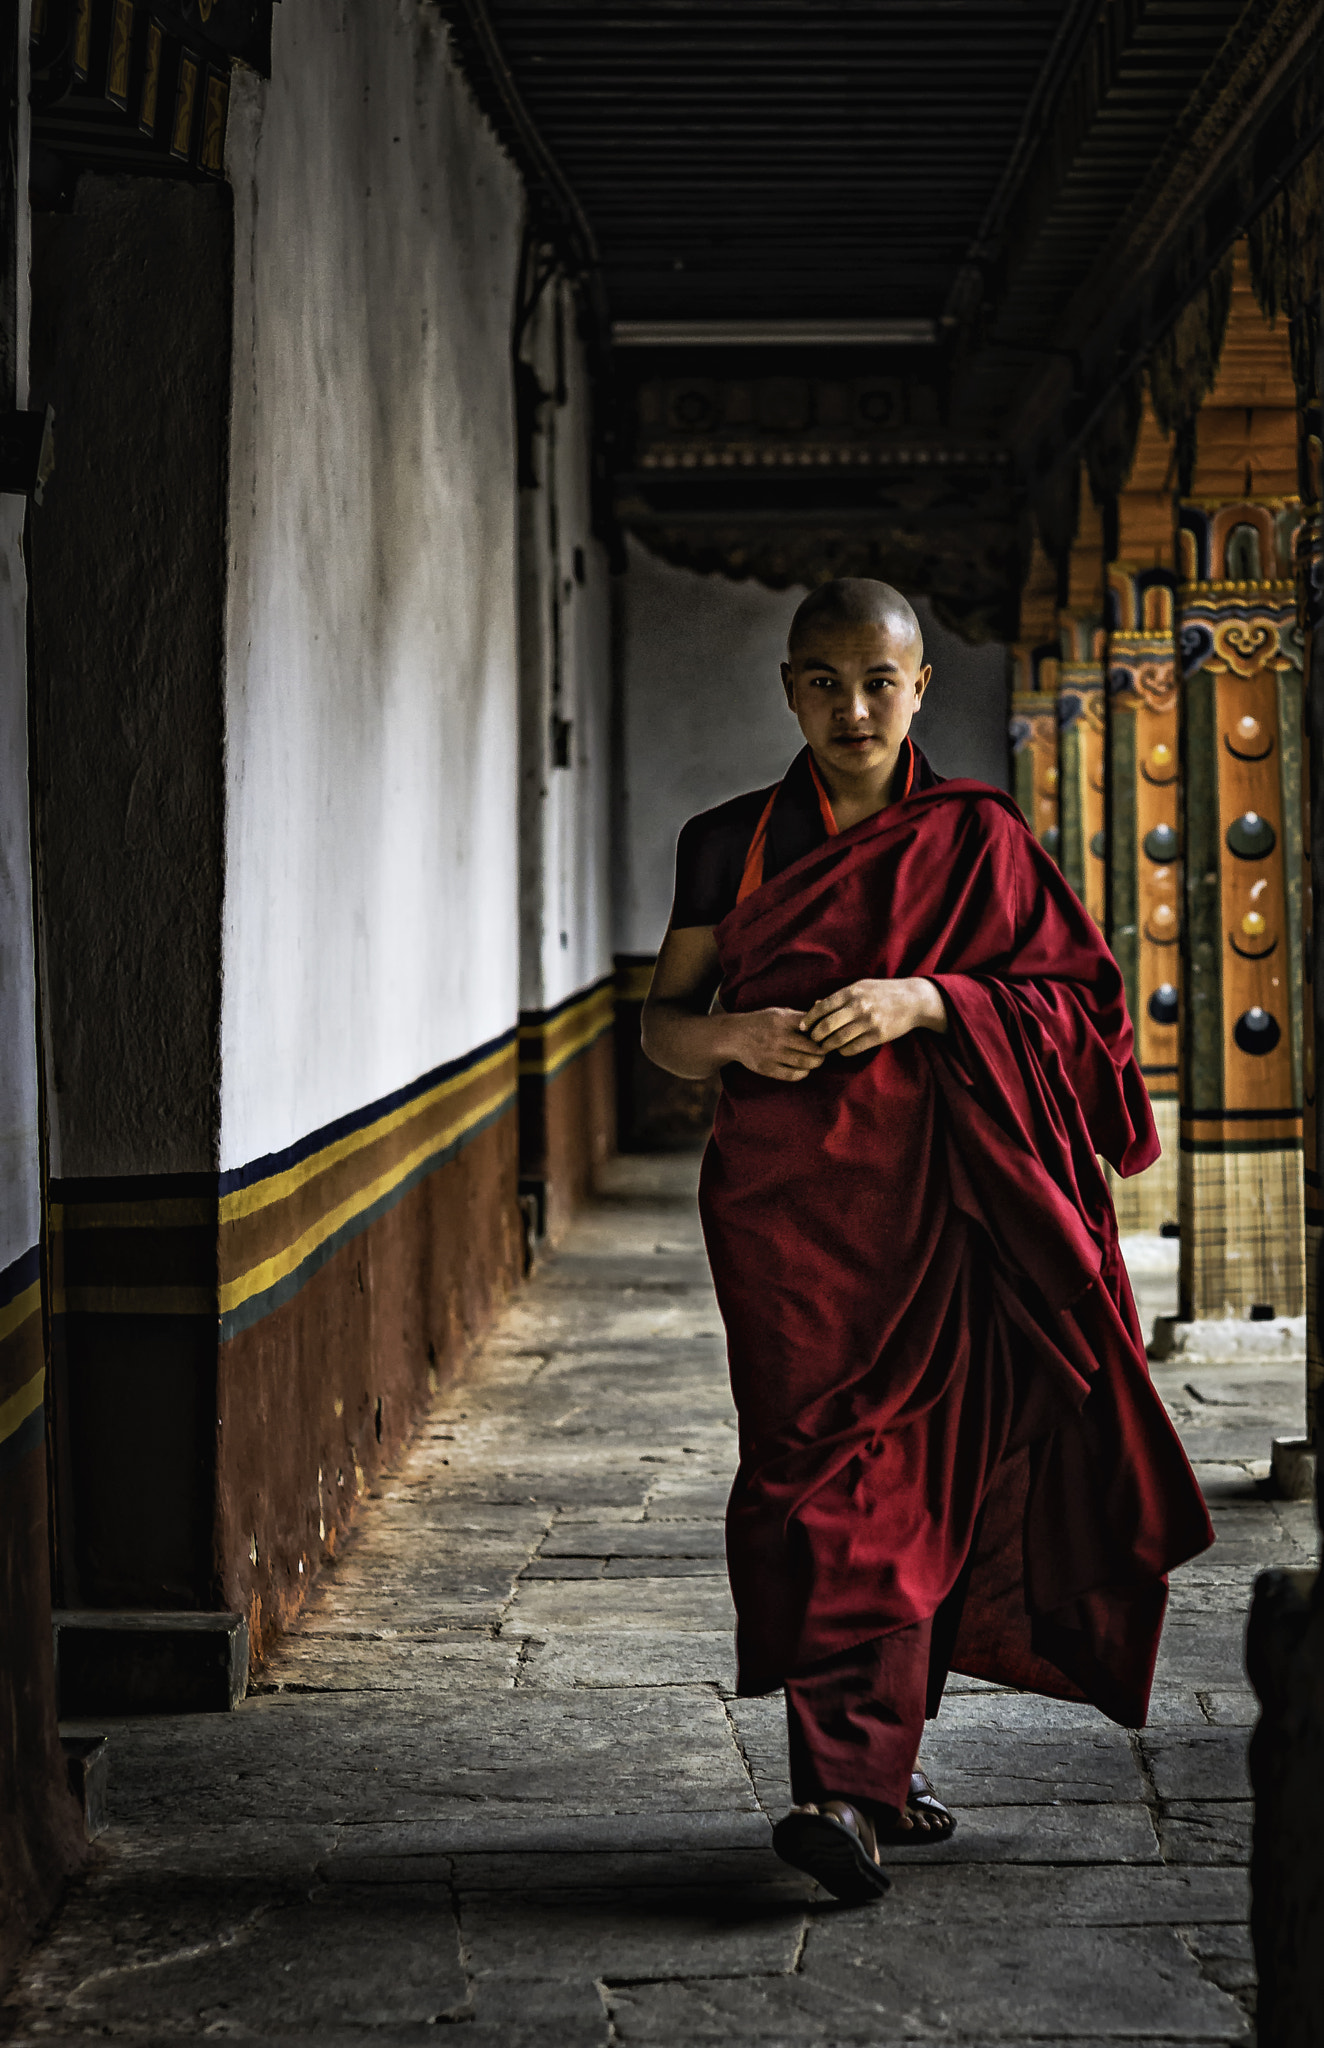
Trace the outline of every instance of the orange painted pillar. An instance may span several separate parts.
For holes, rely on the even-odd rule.
[[[1306,1311],[1302,1155],[1303,1047],[1302,1019],[1301,660],[1295,585],[1295,544],[1303,513],[1297,489],[1297,410],[1284,322],[1272,329],[1253,301],[1244,256],[1239,261],[1218,379],[1197,421],[1197,456],[1190,490],[1181,503],[1179,532],[1183,838],[1185,859],[1184,1010],[1182,1039],[1180,1196],[1182,1316],[1300,1316]]]
[[[1068,559],[1066,602],[1058,611],[1059,793],[1062,868],[1066,876],[1101,928],[1106,922],[1107,877],[1105,720],[1104,541],[1102,514],[1091,497],[1086,478],[1081,477],[1078,531]]]
[[[1129,1232],[1176,1231],[1178,1206],[1180,949],[1179,749],[1174,598],[1175,469],[1172,446],[1146,401],[1130,476],[1117,501],[1116,554],[1107,571],[1107,646],[1110,809],[1106,931],[1123,973],[1140,1062],[1163,1150],[1158,1161],[1138,1177],[1111,1180],[1120,1229]]]
[[[1058,575],[1036,537],[1021,605],[1020,638],[1012,647],[1013,667],[1010,732],[1013,762],[1013,793],[1038,840],[1055,859],[1060,857],[1057,676],[1059,663],[1056,614]]]
[[[1297,542],[1297,611],[1303,650],[1302,821],[1303,853],[1302,900],[1303,954],[1302,1028],[1303,1140],[1307,1315],[1307,1437],[1318,1453],[1321,1447],[1321,1424],[1324,1420],[1324,1345],[1321,1341],[1320,1261],[1324,1256],[1324,1193],[1321,1189],[1320,1105],[1317,1087],[1317,1059],[1320,1027],[1324,1019],[1324,990],[1317,981],[1313,877],[1315,830],[1312,813],[1318,816],[1324,795],[1315,782],[1324,766],[1324,476],[1319,407],[1312,407],[1302,418],[1299,445],[1299,485],[1305,508]]]

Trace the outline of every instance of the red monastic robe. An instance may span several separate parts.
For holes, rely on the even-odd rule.
[[[1007,796],[979,783],[951,780],[920,791],[822,845],[749,895],[716,927],[725,1008],[807,1007],[855,979],[927,976],[942,990],[951,1024],[945,1036],[921,1030],[855,1059],[834,1055],[808,1080],[788,1085],[729,1066],[699,1193],[740,1423],[740,1464],[727,1515],[728,1561],[738,1616],[739,1690],[759,1694],[832,1654],[934,1615],[945,1668],[1096,1705],[1128,1726],[1144,1722],[1171,1570],[1214,1540],[1198,1486],[1151,1382],[1099,1152],[1125,1175],[1142,1170],[1159,1151],[1117,967],[1092,921]]]

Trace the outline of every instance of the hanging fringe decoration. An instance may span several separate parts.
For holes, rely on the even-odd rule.
[[[1205,283],[1184,306],[1173,323],[1153,348],[1147,368],[1150,392],[1156,419],[1165,432],[1176,433],[1193,418],[1215,382],[1230,309],[1233,275],[1233,250],[1229,250]]]
[[[1321,203],[1324,197],[1321,161],[1324,145],[1310,148],[1285,185],[1250,226],[1247,237],[1251,286],[1260,308],[1272,322],[1284,314],[1288,320],[1293,372],[1300,401],[1305,405],[1319,402],[1319,330],[1321,282]],[[1324,94],[1316,65],[1295,90],[1284,114],[1296,142],[1318,124]]]
[[[1097,506],[1106,506],[1125,488],[1129,480],[1138,442],[1143,410],[1143,381],[1138,371],[1116,387],[1090,433],[1085,452],[1091,494]]]
[[[1031,498],[1037,527],[1045,553],[1062,575],[1079,527],[1081,470],[1078,459],[1071,457],[1031,487]]]

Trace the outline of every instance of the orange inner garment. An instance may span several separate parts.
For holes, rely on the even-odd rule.
[[[780,783],[770,796],[757,824],[745,861],[737,897],[737,904],[741,903],[763,883],[767,833],[773,808],[780,790]],[[811,752],[808,756],[809,769],[817,793],[822,820],[829,837],[839,836],[839,828]],[[899,800],[904,800],[911,792],[914,780],[915,758],[913,744],[906,738],[907,764],[905,785]]]

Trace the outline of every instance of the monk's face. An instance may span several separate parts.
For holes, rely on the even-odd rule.
[[[862,622],[811,624],[801,642],[792,648],[781,672],[788,703],[817,759],[843,777],[876,775],[892,769],[929,681],[932,669],[922,663],[922,647],[891,623]]]

